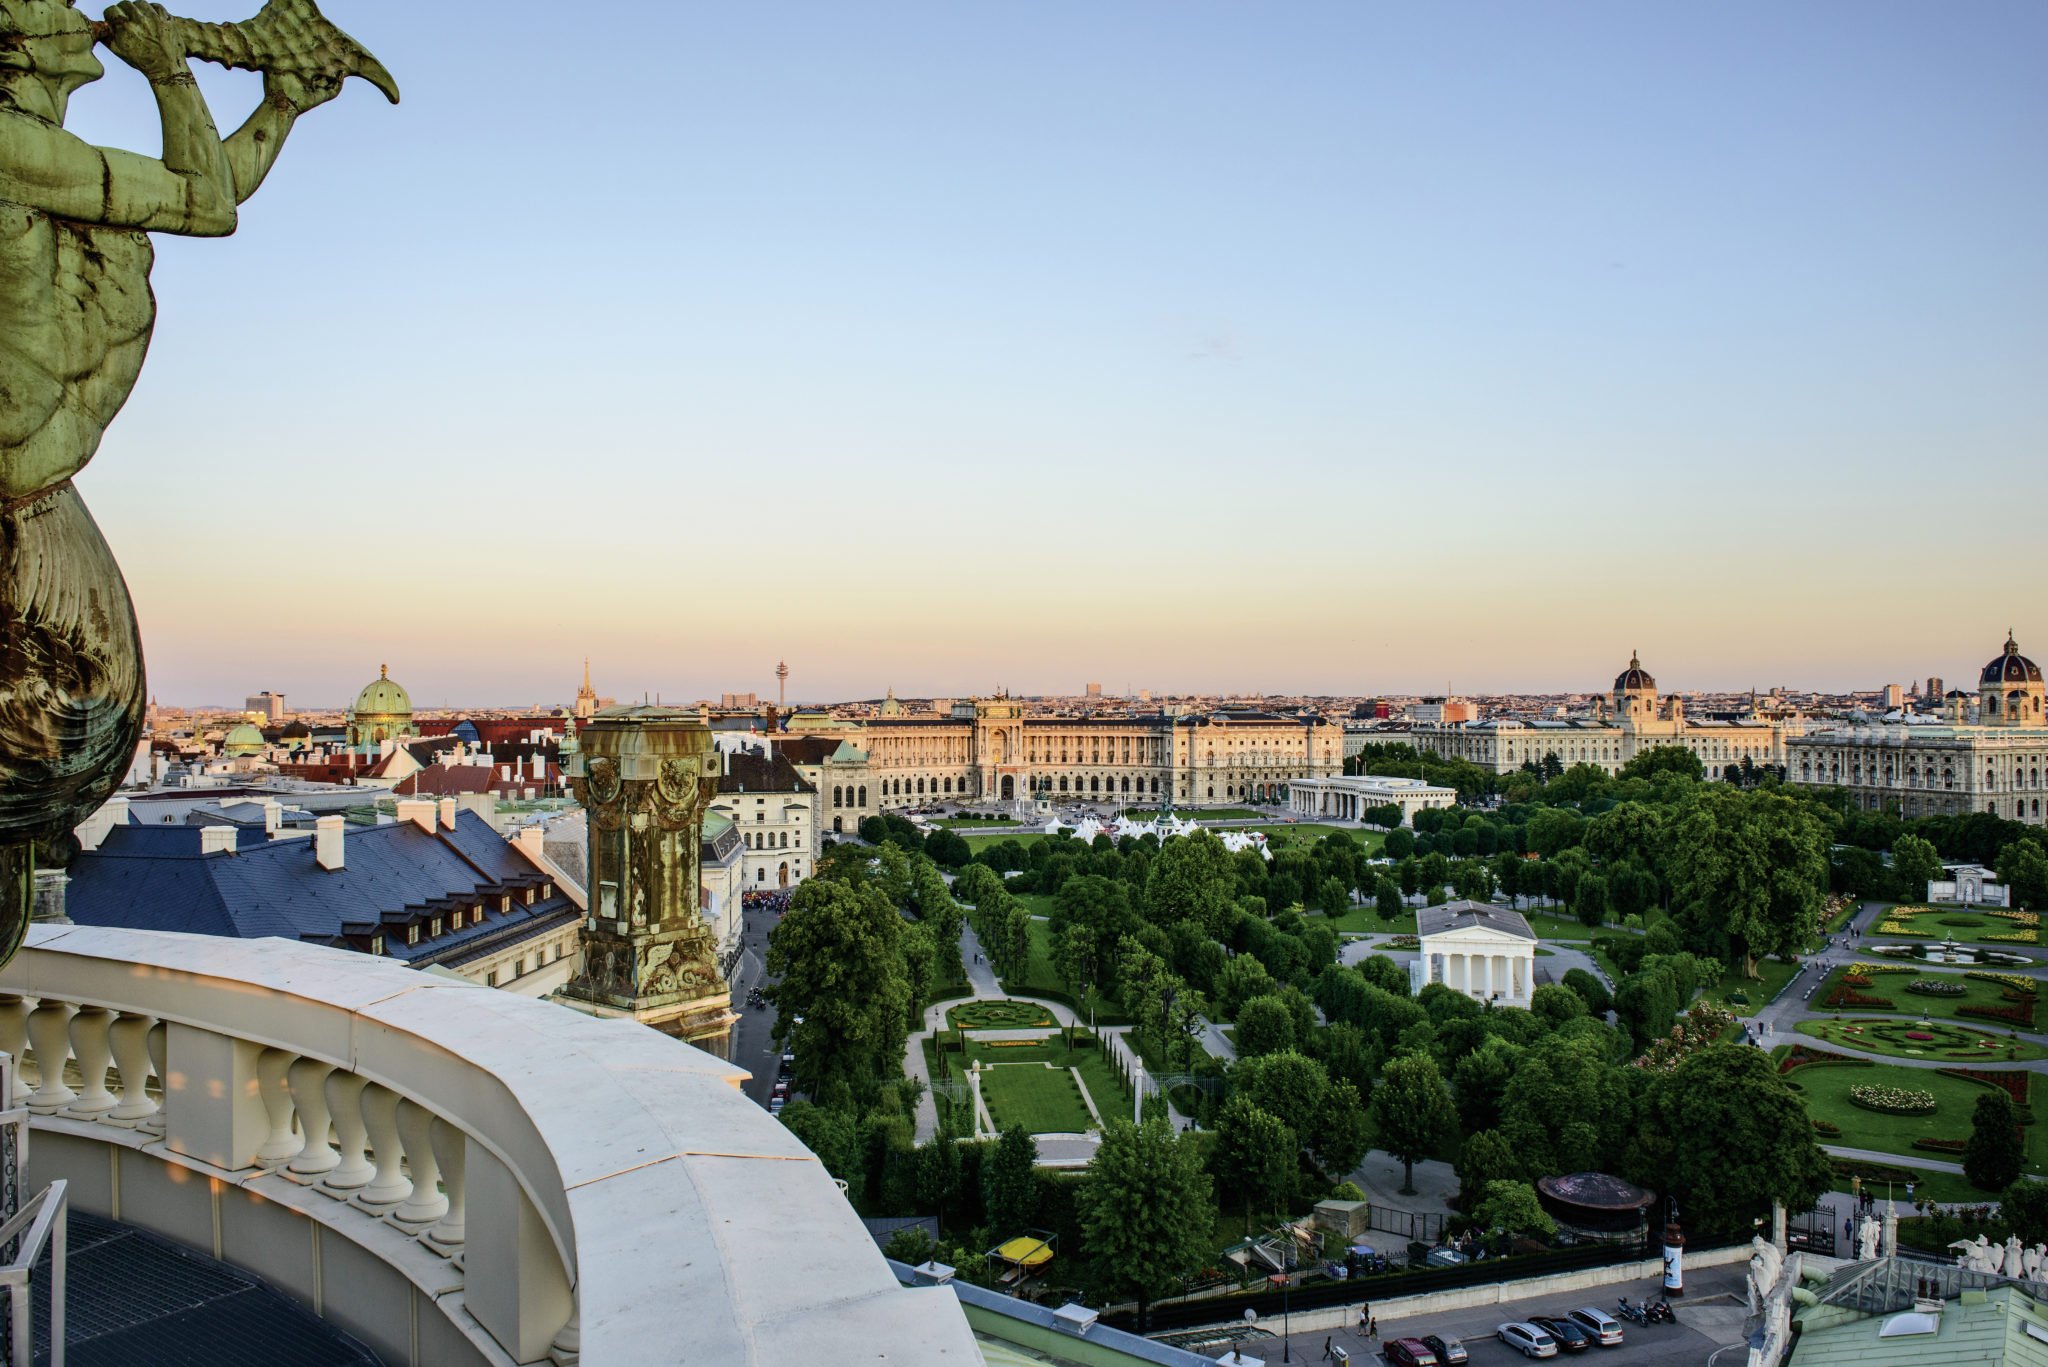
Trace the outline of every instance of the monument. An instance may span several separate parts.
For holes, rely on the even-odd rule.
[[[62,0],[0,0],[0,963],[18,949],[31,914],[38,867],[62,870],[76,849],[71,830],[105,802],[128,767],[141,733],[146,695],[138,626],[119,566],[70,481],[90,461],[141,372],[155,319],[150,232],[217,238],[235,232],[238,207],[262,185],[298,117],[335,97],[349,75],[367,79],[395,103],[399,93],[388,72],[305,0],[274,0],[247,24],[217,25],[176,18],[153,4],[113,3],[97,25]],[[95,49],[102,45],[151,84],[162,120],[162,159],[90,145],[62,127],[72,94],[106,74]],[[264,99],[239,130],[223,139],[188,64],[195,58],[264,73]]]
[[[581,937],[582,967],[556,999],[597,1016],[628,1016],[725,1057],[734,1020],[728,987],[720,972],[714,938],[700,911],[700,854],[704,816],[715,793],[720,769],[709,729],[690,711],[627,704],[599,710],[579,733],[579,749],[567,764],[572,792],[588,815],[588,909]]]

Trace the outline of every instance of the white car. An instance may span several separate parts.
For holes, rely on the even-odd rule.
[[[1601,1346],[1618,1346],[1624,1342],[1624,1332],[1620,1323],[1603,1311],[1594,1307],[1583,1307],[1569,1312],[1566,1318],[1583,1330]]]
[[[1557,1355],[1558,1347],[1554,1338],[1543,1330],[1528,1322],[1507,1322],[1498,1326],[1496,1335],[1499,1341],[1518,1351],[1526,1358],[1549,1358]]]

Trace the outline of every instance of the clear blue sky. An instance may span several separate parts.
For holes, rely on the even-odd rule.
[[[2048,478],[2048,8],[2036,3],[1253,5],[1231,3],[431,5],[329,0],[327,13],[384,57],[406,90],[395,111],[363,85],[306,119],[232,241],[162,243],[157,348],[135,399],[82,482],[136,589],[159,696],[213,702],[272,686],[308,703],[342,700],[384,660],[424,703],[565,697],[587,652],[606,692],[767,690],[786,656],[795,696],[1119,687],[1320,690],[1598,687],[1638,648],[1667,686],[1870,685],[1936,672],[1957,680],[1995,652],[2007,627],[2048,660],[2039,584]],[[89,138],[155,150],[140,78],[118,72],[74,100],[72,126]],[[206,75],[222,123],[240,121],[255,78]]]

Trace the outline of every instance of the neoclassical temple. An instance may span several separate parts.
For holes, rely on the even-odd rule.
[[[1553,755],[1565,767],[1589,763],[1612,774],[1639,753],[1666,746],[1687,749],[1700,758],[1707,777],[1717,779],[1746,759],[1756,766],[1786,764],[1786,742],[1804,731],[1804,722],[1754,716],[1733,720],[1687,718],[1682,697],[1660,700],[1657,682],[1634,656],[1617,678],[1610,693],[1596,703],[1593,717],[1582,719],[1528,720],[1509,718],[1417,725],[1408,738],[1417,749],[1469,762],[1495,773],[1508,773]]]
[[[820,772],[820,815],[832,830],[850,830],[866,815],[938,801],[1164,802],[1195,808],[1253,801],[1277,802],[1295,779],[1339,775],[1342,767],[1342,728],[1315,715],[1226,710],[1199,716],[1149,716],[1108,718],[1027,716],[1023,703],[1000,695],[960,705],[945,716],[887,714],[830,729],[842,742]]]
[[[1489,904],[1461,901],[1422,909],[1418,914],[1420,954],[1411,967],[1411,985],[1416,992],[1429,983],[1440,983],[1479,1000],[1503,1006],[1529,1007],[1533,992],[1537,937],[1524,916],[1514,911]]]
[[[1421,779],[1380,776],[1339,776],[1297,779],[1288,785],[1286,797],[1290,811],[1302,816],[1359,821],[1372,809],[1391,805],[1400,807],[1403,825],[1412,825],[1415,811],[1448,808],[1457,805],[1456,789],[1435,785]]]
[[[1844,788],[1865,810],[1881,810],[1894,803],[1904,818],[1984,812],[2015,821],[2043,824],[2048,792],[2042,777],[2048,766],[2048,703],[2041,670],[2009,636],[2003,650],[1980,670],[1978,694],[1949,693],[1939,720],[1923,722],[1903,720],[1840,726],[1804,736],[1788,746],[1789,780],[1802,785]]]

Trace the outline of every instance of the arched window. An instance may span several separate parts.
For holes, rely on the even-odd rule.
[[[1089,789],[1091,793],[1100,793],[1100,782],[1099,778],[1091,778],[1089,781]]]
[[[1067,777],[1063,775],[1059,781],[1059,790],[1063,793],[1068,792],[1068,781]]]
[[[835,809],[842,805],[841,798],[841,788],[835,785],[832,791],[832,804]]]
[[[867,804],[866,790],[864,785],[858,788],[859,800],[857,805],[864,808]]]

